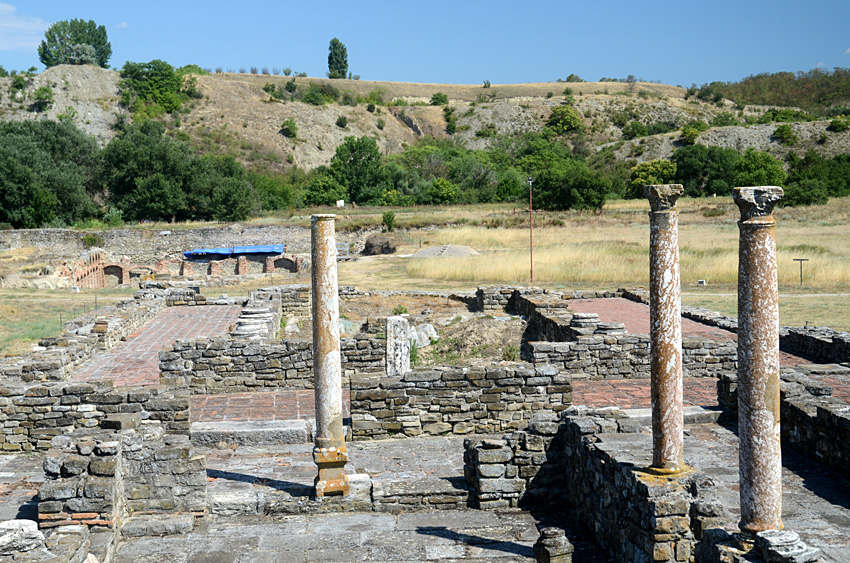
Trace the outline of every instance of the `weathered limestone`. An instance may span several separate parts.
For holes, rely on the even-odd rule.
[[[782,491],[781,474],[779,356],[779,327],[775,227],[772,209],[784,194],[780,187],[735,187],[734,200],[741,212],[740,229],[738,289],[738,380],[739,467],[741,517],[739,527],[745,532],[755,534],[764,530],[782,529],[781,510]]]
[[[681,308],[678,231],[678,210],[675,203],[684,190],[680,184],[648,185],[644,190],[651,204],[650,221],[650,326],[651,348],[651,391],[653,454],[652,468],[663,473],[675,473],[684,470],[683,431],[682,333],[681,328]]]
[[[391,316],[386,318],[386,335],[387,339],[386,362],[386,372],[388,377],[401,377],[406,373],[410,371],[410,344],[409,335],[410,329],[408,320],[401,316]]]
[[[313,337],[316,416],[316,434],[313,458],[318,467],[318,474],[315,483],[315,496],[347,494],[350,486],[343,467],[349,461],[343,431],[342,390],[339,321],[339,305],[334,215],[313,215],[311,220]]]
[[[566,537],[564,530],[556,527],[548,527],[542,529],[539,537],[533,548],[535,558],[538,563],[572,563],[573,546]]]

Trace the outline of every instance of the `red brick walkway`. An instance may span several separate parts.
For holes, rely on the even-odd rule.
[[[227,393],[208,395],[192,395],[191,400],[191,422],[237,422],[260,421],[301,420],[315,418],[315,396],[313,390],[281,390],[266,392]],[[345,416],[350,416],[349,395],[348,389],[343,389],[343,410]]]
[[[604,299],[576,299],[569,301],[569,309],[576,312],[589,313],[596,313],[602,322],[620,322],[624,324],[627,331],[632,334],[650,334],[650,313],[647,305],[622,298],[606,298]],[[706,325],[683,317],[682,322],[682,337],[701,337],[721,341],[737,341],[737,334],[719,328]],[[808,364],[813,362],[785,352],[780,352],[780,363],[784,366],[792,366]]]
[[[202,306],[198,307],[170,307],[151,320],[108,353],[100,355],[74,373],[74,381],[89,381],[112,380],[116,386],[151,385],[159,383],[159,359],[158,354],[161,349],[179,339],[219,336],[227,333],[230,326],[235,323],[241,311],[240,306]]]
[[[647,408],[651,406],[650,379],[630,379],[628,380],[573,380],[573,404],[595,407],[618,406],[622,408]],[[709,377],[701,378],[685,378],[683,382],[683,401],[685,406],[694,406],[713,407],[718,405],[717,396],[717,379]]]

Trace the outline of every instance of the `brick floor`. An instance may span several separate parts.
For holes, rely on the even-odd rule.
[[[256,421],[307,420],[315,418],[315,398],[313,390],[280,390],[265,392],[226,393],[207,395],[192,395],[191,400],[191,422],[241,422]],[[348,389],[343,390],[343,409],[345,416],[350,416],[349,397]]]
[[[589,313],[596,313],[602,322],[622,322],[629,333],[634,334],[650,334],[650,315],[648,305],[621,298],[606,298],[604,299],[577,299],[569,301],[569,309],[576,312]],[[703,337],[709,339],[723,341],[737,341],[737,334],[719,328],[706,325],[683,317],[682,322],[682,337]],[[785,352],[780,352],[780,363],[784,366],[793,366],[812,363],[808,360]]]
[[[230,326],[234,324],[241,311],[240,306],[204,306],[202,307],[170,307],[151,320],[108,353],[102,354],[74,373],[74,381],[97,381],[111,379],[116,386],[143,385],[159,384],[159,363],[158,354],[161,349],[179,339],[219,336],[227,333]]]
[[[647,408],[651,407],[650,380],[646,379],[612,380],[573,380],[573,404],[595,407],[618,406],[622,408]],[[702,378],[684,378],[683,385],[683,401],[685,406],[693,406],[714,407],[718,405],[716,388],[717,380],[710,377]]]

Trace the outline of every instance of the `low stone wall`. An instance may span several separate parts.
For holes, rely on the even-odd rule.
[[[395,435],[492,433],[525,427],[534,413],[544,411],[557,412],[567,407],[572,401],[572,386],[569,376],[561,374],[551,366],[530,367],[516,366],[504,367],[494,366],[480,368],[446,367],[414,370],[397,377],[389,377],[382,373],[357,372],[350,377],[351,397],[352,431],[354,438],[384,438]]]
[[[186,435],[167,435],[162,425],[150,424],[138,428],[115,431],[97,430],[79,430],[71,434],[54,437],[44,465],[47,480],[39,489],[39,526],[43,528],[82,524],[95,529],[110,529],[117,534],[127,519],[137,515],[175,515],[202,516],[206,514],[206,455],[195,453]]]
[[[720,523],[715,515],[724,513],[712,499],[709,483],[694,484],[701,478],[695,474],[677,479],[660,477],[642,472],[634,460],[619,460],[603,436],[638,432],[640,425],[620,424],[617,411],[608,411],[601,415],[594,412],[567,414],[560,420],[540,415],[527,429],[496,440],[466,440],[465,445],[465,475],[472,491],[470,505],[485,509],[551,505],[562,507],[568,506],[586,517],[586,527],[613,560],[646,563],[654,561],[682,562],[690,560],[702,531]],[[633,440],[649,441],[649,437],[636,433]]]
[[[274,343],[237,340],[227,337],[188,340],[180,340],[160,352],[160,381],[171,387],[185,389],[197,394],[254,391],[268,389],[313,389],[312,342],[283,341]],[[356,371],[384,370],[386,363],[386,338],[379,338],[372,334],[363,333],[340,341],[343,374],[346,379]]]
[[[649,378],[650,374],[650,339],[648,335],[610,334],[591,334],[579,336],[574,342],[528,342],[525,350],[534,365],[552,364],[570,373],[580,373],[593,379]],[[737,364],[737,348],[735,343],[696,338],[683,338],[683,373],[689,377],[716,376],[721,373],[735,371]]]
[[[788,445],[850,479],[850,405],[831,396],[832,388],[795,371],[787,370],[781,374],[780,415],[783,445]],[[737,421],[737,392],[738,378],[736,374],[726,374],[718,380],[718,398],[727,420]]]
[[[836,331],[827,327],[784,327],[780,332],[780,349],[799,356],[823,363],[835,363],[844,364],[850,367],[850,333]]]
[[[160,421],[168,433],[189,433],[189,406],[188,395],[181,395],[170,391],[163,385],[154,386],[114,388],[111,381],[99,383],[51,383],[35,385],[24,384],[17,380],[4,380],[0,386],[0,446],[3,452],[18,452],[36,449],[47,450],[54,437],[84,428],[96,428],[107,415],[134,413],[142,419]]]

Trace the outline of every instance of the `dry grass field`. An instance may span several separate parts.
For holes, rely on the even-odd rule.
[[[471,290],[480,285],[530,284],[528,212],[516,203],[454,207],[394,208],[403,245],[395,255],[362,257],[339,264],[339,283],[365,290]],[[536,212],[534,235],[534,285],[553,289],[613,289],[629,285],[648,286],[648,204],[645,200],[609,201],[601,212]],[[850,198],[841,198],[819,207],[776,209],[781,324],[788,325],[820,325],[850,331],[850,226]],[[705,307],[735,316],[736,310],[738,212],[730,198],[692,199],[679,199],[681,263],[684,304]],[[59,314],[65,320],[93,307],[96,297],[99,304],[130,297],[133,289],[87,290],[75,295],[65,290],[1,289],[0,294],[0,355],[26,352],[38,339],[60,333]],[[347,238],[378,227],[385,208],[347,209],[337,215],[337,229]],[[417,259],[408,257],[421,247],[447,244],[469,245],[482,255],[461,258]],[[252,289],[277,284],[310,283],[309,271],[294,275],[265,277],[234,287],[210,291],[243,295]],[[276,223],[308,227],[311,213],[329,209],[311,209],[252,220],[252,224]],[[17,257],[2,252],[0,263],[8,267]],[[28,267],[41,266],[42,256],[28,256]],[[793,258],[806,258],[801,286],[799,265]],[[168,228],[189,228],[196,225],[172,225]]]

